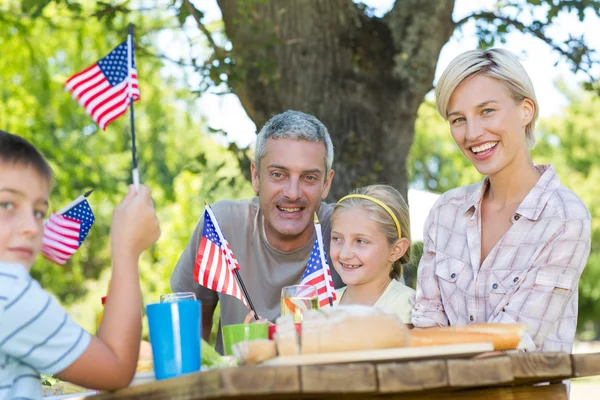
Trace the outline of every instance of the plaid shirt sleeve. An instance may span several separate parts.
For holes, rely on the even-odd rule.
[[[512,323],[522,323],[528,326],[528,336],[524,338],[526,351],[539,351],[549,333],[556,330],[558,323],[573,295],[577,294],[578,282],[589,256],[591,243],[591,219],[566,220],[555,236],[540,252],[520,286],[507,300],[506,304],[502,304],[497,308],[498,312],[490,316],[489,322]],[[560,335],[560,326],[558,331]]]
[[[438,282],[438,278],[435,272],[435,267],[436,255],[435,251],[436,221],[437,210],[432,210],[428,216],[424,228],[424,245],[423,254],[419,264],[415,305],[412,314],[412,324],[416,327],[421,327],[448,326],[449,322],[443,306],[440,289]]]

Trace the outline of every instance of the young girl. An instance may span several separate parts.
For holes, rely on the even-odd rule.
[[[398,314],[404,323],[410,324],[413,297],[415,292],[400,281],[402,274],[402,265],[410,261],[410,239],[408,206],[399,192],[389,185],[372,185],[355,190],[352,194],[342,198],[335,206],[332,216],[332,224],[330,254],[334,268],[347,286],[336,291],[337,299],[335,304],[359,304],[373,306]]]

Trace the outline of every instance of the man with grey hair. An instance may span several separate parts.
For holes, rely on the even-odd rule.
[[[330,217],[334,206],[323,202],[329,191],[334,174],[332,167],[334,152],[330,136],[325,126],[316,117],[297,111],[287,111],[273,117],[264,126],[257,136],[255,160],[251,164],[252,185],[258,196],[247,200],[221,200],[211,206],[224,234],[241,266],[240,273],[257,313],[263,318],[273,321],[279,316],[281,289],[285,286],[299,284],[306,267],[316,235],[312,216],[317,212],[323,230],[324,244],[328,253],[330,232]],[[244,322],[248,311],[238,299],[200,286],[194,279],[194,266],[204,222],[201,217],[171,276],[171,289],[175,292],[194,292],[203,305],[202,322],[202,336],[207,341],[211,331],[215,306],[220,302],[221,326]],[[342,286],[342,281],[332,267],[331,272],[336,287]],[[216,346],[217,351],[222,352],[221,328],[219,329]]]

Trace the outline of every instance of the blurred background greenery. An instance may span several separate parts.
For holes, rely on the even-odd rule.
[[[166,29],[177,29],[183,16],[172,12],[118,13],[119,2],[71,1],[67,0],[23,1],[4,0],[0,5],[0,128],[29,138],[49,160],[56,174],[56,184],[51,197],[52,210],[57,210],[87,190],[95,189],[88,200],[97,218],[84,245],[63,268],[40,258],[31,273],[67,307],[78,322],[93,333],[110,274],[109,227],[113,208],[125,192],[130,180],[130,138],[128,117],[120,117],[102,132],[62,87],[67,78],[102,57],[125,38],[127,23],[132,22],[138,27],[138,46],[136,59],[142,99],[135,104],[138,159],[142,182],[151,187],[161,222],[162,236],[159,242],[143,255],[140,267],[144,302],[153,302],[169,290],[169,277],[203,209],[204,201],[246,198],[254,195],[247,177],[247,160],[253,151],[224,145],[221,137],[209,128],[197,101],[198,95],[189,85],[189,70],[173,62],[165,69],[165,59],[158,56],[158,33]],[[600,337],[600,218],[600,139],[596,129],[600,126],[599,99],[593,92],[570,89],[558,83],[570,103],[555,115],[541,120],[537,130],[538,143],[533,153],[534,163],[554,163],[562,183],[574,190],[586,204],[593,217],[592,252],[580,283],[580,312],[578,334],[584,341]],[[447,124],[439,117],[431,100],[425,100],[419,108],[412,145],[406,163],[409,186],[440,193],[454,187],[479,181],[481,177],[462,155],[451,138]],[[153,3],[139,1],[140,7]]]

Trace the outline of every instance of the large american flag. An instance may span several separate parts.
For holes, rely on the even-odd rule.
[[[317,288],[318,298],[320,307],[330,304],[330,298],[333,303],[336,298],[331,272],[329,267],[323,245],[320,223],[315,223],[315,228],[317,235],[303,276],[300,283],[302,285],[310,285]]]
[[[237,282],[234,275],[234,271],[239,269],[240,267],[227,241],[224,236],[214,215],[209,205],[205,207],[203,233],[200,241],[195,261],[194,278],[199,284],[212,290],[236,297],[248,306],[246,299]]]
[[[99,126],[104,130],[108,124],[126,112],[129,105],[131,94],[136,102],[140,96],[132,45],[130,49],[128,45],[129,39],[115,48],[106,56],[91,66],[69,78],[64,87],[71,92],[73,96]],[[128,62],[130,56],[132,63]]]
[[[64,213],[52,213],[46,222],[44,227],[44,231],[42,253],[45,257],[59,265],[64,265],[78,249],[87,236],[95,218],[87,200],[83,199]]]

